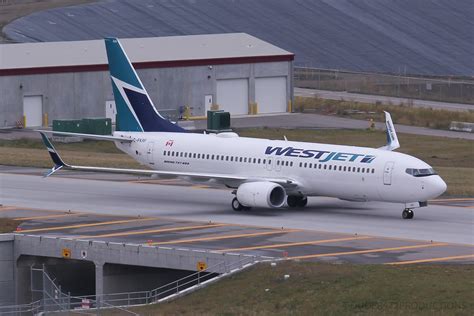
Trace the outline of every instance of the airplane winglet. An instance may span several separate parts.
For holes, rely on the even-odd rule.
[[[47,137],[45,133],[41,132],[40,132],[43,142],[47,149],[54,163],[54,167],[45,174],[44,177],[48,177],[65,166],[67,167],[70,166],[66,164],[61,158],[52,144]]]
[[[393,122],[391,118],[391,116],[389,112],[384,111],[385,115],[386,134],[387,140],[387,145],[383,147],[379,148],[380,149],[392,151],[400,147],[400,145],[398,139]]]

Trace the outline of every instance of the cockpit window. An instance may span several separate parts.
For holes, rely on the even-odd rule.
[[[433,168],[421,169],[407,168],[406,171],[406,173],[411,175],[415,177],[423,177],[427,176],[436,175],[437,173],[435,172]]]

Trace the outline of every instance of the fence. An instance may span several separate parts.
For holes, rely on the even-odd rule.
[[[449,78],[395,75],[370,73],[301,67],[295,67],[294,72],[295,86],[305,88],[340,91],[407,98],[420,99],[438,101],[474,104],[474,78]]]

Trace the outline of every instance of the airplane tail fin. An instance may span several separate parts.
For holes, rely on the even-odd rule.
[[[157,132],[187,132],[184,129],[174,124],[160,115],[157,111],[122,46],[117,38],[105,38],[105,43],[111,79],[117,112],[117,122],[120,131]]]
[[[392,121],[391,116],[389,112],[384,111],[385,115],[386,134],[387,140],[387,145],[383,147],[379,148],[380,149],[388,150],[391,151],[396,149],[400,147],[400,145],[398,139],[393,122]]]

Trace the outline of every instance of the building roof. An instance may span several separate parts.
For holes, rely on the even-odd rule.
[[[122,44],[132,62],[138,68],[146,68],[222,64],[280,61],[289,61],[294,59],[293,54],[264,41],[245,33],[220,34],[179,36],[144,38],[121,39]],[[84,71],[98,71],[108,69],[104,40],[89,40],[87,41],[48,42],[0,45],[0,75],[27,74]]]

